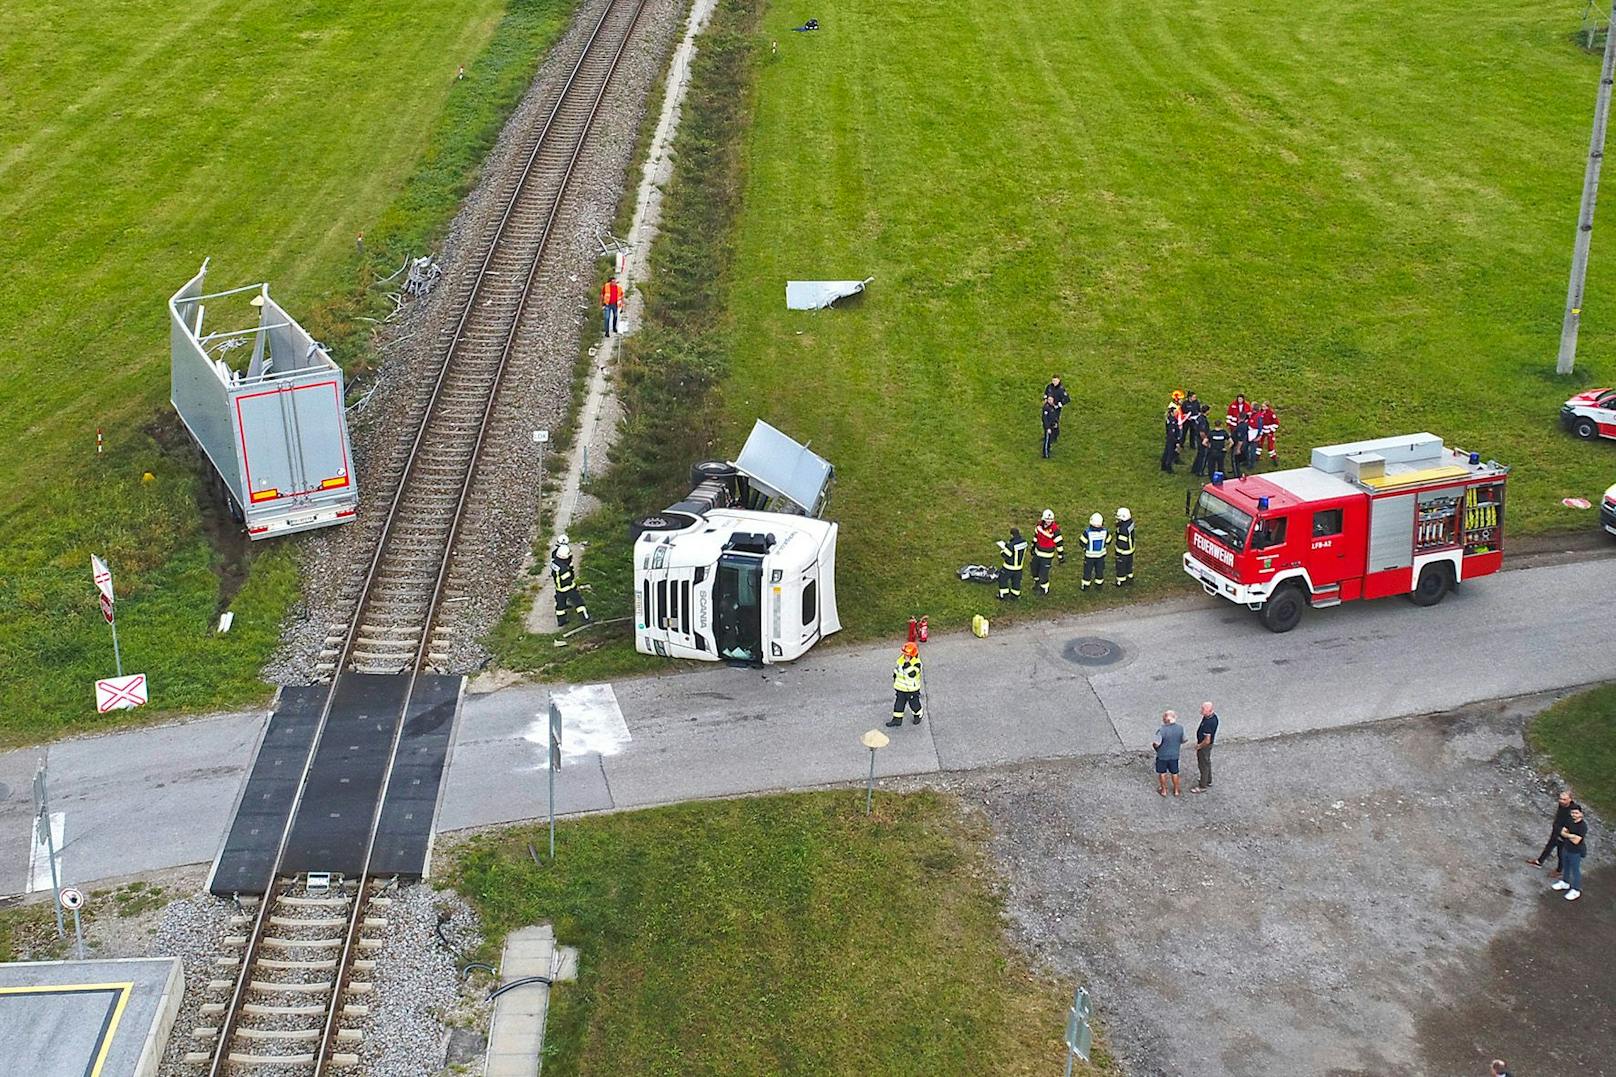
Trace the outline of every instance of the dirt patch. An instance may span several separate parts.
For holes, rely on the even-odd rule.
[[[1133,1074],[1450,1074],[1482,1071],[1498,1052],[1533,1072],[1595,1072],[1616,1050],[1610,970],[1594,967],[1616,937],[1610,900],[1592,877],[1586,899],[1572,905],[1549,893],[1546,877],[1523,864],[1547,835],[1552,785],[1528,761],[1523,726],[1552,696],[1481,705],[1448,715],[1217,747],[1215,789],[1203,796],[1158,798],[1150,762],[1136,753],[947,778],[946,782],[994,823],[993,850],[1006,871],[1012,931],[1061,980],[1089,984],[1114,1051]],[[1524,989],[1518,977],[1529,952],[1542,984]],[[1238,736],[1238,706],[1225,706],[1224,735]],[[1555,978],[1556,953],[1569,960],[1572,946],[1580,956]],[[1595,820],[1595,866],[1605,835]],[[1571,1037],[1564,1028],[1568,1005],[1577,1015]]]

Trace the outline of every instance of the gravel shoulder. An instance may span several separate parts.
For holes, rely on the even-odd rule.
[[[1553,784],[1531,765],[1523,739],[1524,724],[1552,695],[1483,704],[1450,714],[1216,747],[1214,791],[1161,800],[1149,760],[1137,753],[937,779],[985,812],[994,826],[993,851],[1005,870],[1011,930],[1054,976],[1089,984],[1112,1046],[1130,1074],[1304,1075],[1480,1073],[1497,1053],[1531,1073],[1601,1073],[1616,1054],[1616,973],[1605,958],[1616,935],[1611,872],[1600,869],[1609,834],[1595,819],[1586,898],[1567,904],[1523,858],[1536,854],[1548,831]],[[1223,708],[1223,735],[1239,735],[1239,708]],[[1575,1012],[1576,1036],[1563,1034],[1567,1011]]]

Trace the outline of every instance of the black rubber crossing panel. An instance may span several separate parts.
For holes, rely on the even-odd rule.
[[[348,675],[341,678],[313,761],[282,863],[282,874],[329,871],[352,875],[362,871],[365,847],[391,749],[393,734],[409,683],[407,675]]]
[[[209,883],[209,890],[216,895],[264,894],[272,878],[274,855],[278,849],[328,689],[325,685],[283,688],[276,711],[271,716],[241,797],[235,817]]]
[[[462,677],[422,676],[417,679],[384,805],[371,864],[372,873],[387,875],[425,876],[439,795],[446,765],[462,683]]]

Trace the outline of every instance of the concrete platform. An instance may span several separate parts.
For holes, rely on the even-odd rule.
[[[0,1074],[27,1074],[31,1077],[149,1077],[155,1075],[181,1001],[184,980],[179,958],[0,963]]]

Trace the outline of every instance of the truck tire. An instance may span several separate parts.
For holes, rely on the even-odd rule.
[[[1279,587],[1262,607],[1259,617],[1264,627],[1275,633],[1289,632],[1299,624],[1307,603],[1302,589],[1297,584],[1287,583]]]
[[[637,540],[643,532],[680,531],[692,526],[696,521],[696,517],[688,513],[680,511],[665,511],[660,513],[644,515],[631,520],[629,527],[631,540]]]
[[[1452,567],[1445,562],[1440,564],[1429,564],[1422,569],[1413,591],[1409,593],[1409,601],[1418,606],[1425,607],[1437,605],[1452,587]]]
[[[1584,440],[1595,440],[1599,432],[1596,423],[1589,417],[1583,416],[1577,419],[1573,425],[1573,431],[1578,438]]]
[[[727,461],[719,460],[709,460],[696,463],[691,467],[690,478],[692,486],[700,485],[704,481],[715,479],[727,483],[738,474],[737,469]]]

